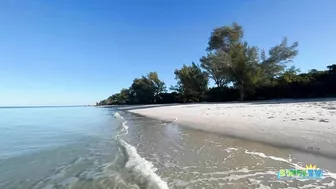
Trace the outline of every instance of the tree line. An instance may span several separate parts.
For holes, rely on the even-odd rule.
[[[167,88],[164,82],[160,80],[157,72],[151,72],[138,78],[134,79],[132,85],[128,88],[124,88],[118,93],[112,95],[106,99],[99,102],[95,105],[149,104],[162,103],[174,103],[197,102],[205,101],[210,102],[214,102],[275,99],[280,98],[303,98],[326,97],[336,97],[336,64],[327,66],[327,70],[320,71],[313,69],[306,73],[300,73],[300,69],[288,65],[298,54],[298,43],[296,42],[289,44],[286,37],[278,44],[266,51],[243,40],[244,31],[242,27],[236,23],[233,23],[229,26],[225,26],[214,29],[211,33],[209,38],[206,56],[202,56],[199,60],[200,64],[192,63],[174,71],[175,77],[177,84],[168,88],[173,92],[167,92]],[[209,80],[213,80],[216,86],[209,88]]]

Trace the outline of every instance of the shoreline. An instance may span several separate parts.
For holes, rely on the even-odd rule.
[[[259,142],[282,148],[289,148],[300,151],[321,155],[330,158],[336,158],[336,99],[317,99],[293,100],[288,99],[284,100],[278,100],[258,101],[242,103],[235,102],[227,103],[205,103],[152,105],[114,106],[117,110],[124,111],[159,120],[169,123],[173,122],[179,125],[208,132],[211,132],[227,136],[246,140]]]

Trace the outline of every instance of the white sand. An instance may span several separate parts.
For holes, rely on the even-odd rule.
[[[286,100],[276,101],[264,101],[249,103],[236,103],[206,104],[170,105],[126,106],[117,108],[123,110],[164,121],[174,121],[178,124],[194,128],[223,134],[236,137],[287,147],[303,150],[326,155],[332,157],[336,157],[336,99],[331,99],[319,101],[313,100],[303,102]]]

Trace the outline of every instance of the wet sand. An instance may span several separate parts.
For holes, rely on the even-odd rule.
[[[173,122],[178,124],[196,129],[203,130],[254,141],[262,142],[273,145],[326,156],[332,158],[336,158],[336,103],[335,99],[315,100],[300,101],[291,100],[269,101],[263,101],[248,103],[232,103],[210,104],[200,104],[178,105],[180,104],[164,105],[128,106],[116,107],[120,110],[124,110],[144,116],[161,120],[168,123]]]
[[[240,188],[238,189],[253,188],[330,188],[335,187],[336,179],[336,170],[335,159],[328,158],[289,149],[272,147],[261,143],[248,141],[225,136],[218,134],[205,132],[180,126],[174,123],[167,123],[128,113],[120,113],[128,122],[129,127],[128,132],[124,139],[136,148],[139,155],[148,161],[152,163],[157,170],[156,174],[162,178],[167,184],[169,188],[180,189],[203,188]],[[277,173],[280,169],[303,168],[307,164],[314,164],[318,167],[326,171],[325,178],[321,180],[277,180]]]

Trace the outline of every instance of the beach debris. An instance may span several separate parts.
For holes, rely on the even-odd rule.
[[[330,106],[328,107],[322,107],[325,109],[332,110],[336,110],[336,107]]]
[[[330,121],[326,119],[320,119],[319,123],[320,122],[323,122],[328,123]]]
[[[320,148],[318,147],[306,147],[307,149],[312,150],[320,150]]]
[[[172,119],[174,120],[168,121],[160,121],[160,123],[164,123],[165,124],[174,122],[178,119],[176,118]]]

